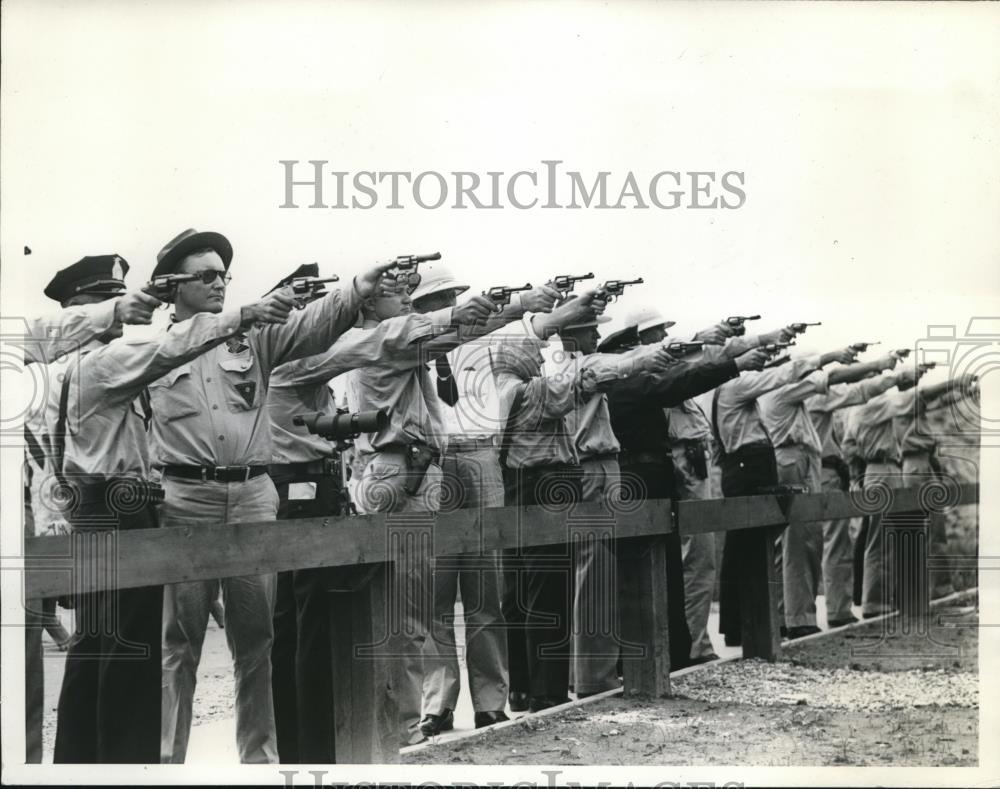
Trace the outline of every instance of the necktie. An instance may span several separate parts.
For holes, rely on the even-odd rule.
[[[446,355],[440,355],[435,360],[435,364],[437,375],[437,392],[440,399],[448,405],[453,407],[457,402],[459,397],[458,388]]]

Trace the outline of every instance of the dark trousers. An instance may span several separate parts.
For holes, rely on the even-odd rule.
[[[677,531],[666,535],[667,586],[668,604],[668,622],[671,670],[675,671],[690,665],[692,639],[687,620],[681,540]],[[640,480],[648,498],[676,498],[672,463],[643,463],[621,466],[622,477],[629,475]]]
[[[759,493],[762,488],[778,485],[777,466],[773,447],[766,445],[754,445],[741,448],[725,457],[721,465],[721,481],[723,497],[751,496]],[[727,637],[726,645],[738,645],[741,641],[741,620],[739,586],[739,574],[741,557],[747,555],[748,547],[755,539],[754,530],[735,530],[726,533],[720,575],[720,632]]]
[[[573,567],[569,544],[561,543],[505,550],[503,558],[503,590],[501,610],[507,625],[508,645],[509,687],[512,692],[528,692],[532,699],[566,699],[568,694]],[[580,467],[566,466],[528,468],[505,471],[505,505],[539,505],[567,510],[582,498]]]
[[[330,641],[330,594],[327,590],[327,572],[323,567],[279,572],[274,615],[274,639],[271,656],[272,668],[272,687],[279,758],[282,764],[335,762],[335,732]],[[278,520],[326,516],[336,514],[340,506],[340,481],[332,476],[293,477],[272,472],[272,478],[279,495]],[[312,482],[316,484],[315,499],[288,500],[289,482]]]
[[[82,594],[75,597],[76,637],[68,651],[59,702],[54,759],[55,763],[160,763],[161,685],[162,585]],[[68,517],[74,531],[74,549],[83,541],[107,554],[108,540],[115,531],[156,528],[158,524],[154,502],[147,500],[141,483],[135,486],[136,499],[123,495],[118,512],[107,486],[83,486],[79,507]]]

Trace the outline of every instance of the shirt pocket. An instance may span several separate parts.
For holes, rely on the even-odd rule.
[[[184,418],[200,414],[191,383],[191,366],[188,364],[174,369],[149,385],[149,389],[152,409],[154,415],[168,423]]]
[[[231,412],[242,412],[259,409],[262,395],[259,374],[259,368],[255,363],[253,355],[248,350],[240,354],[218,362],[221,371],[221,383],[225,391],[226,402]]]

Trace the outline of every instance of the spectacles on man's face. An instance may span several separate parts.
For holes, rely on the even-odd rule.
[[[228,285],[233,276],[224,270],[208,269],[197,272],[192,272],[195,276],[199,277],[200,281],[205,285],[211,285],[217,277],[222,281],[224,285]]]

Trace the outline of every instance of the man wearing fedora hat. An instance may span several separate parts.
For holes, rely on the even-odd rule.
[[[466,658],[476,728],[506,720],[508,685],[507,647],[500,601],[499,561],[495,551],[484,554],[438,557],[433,561],[433,604],[432,637],[425,641],[422,733],[431,737],[451,728],[460,690],[460,675],[455,638],[454,609],[460,588],[464,615]],[[441,423],[435,427],[442,447],[441,464],[443,476],[442,510],[503,506],[504,492],[497,447],[501,426],[499,398],[491,364],[491,346],[504,340],[505,332],[494,332],[478,342],[463,345],[435,359],[435,382]],[[424,268],[421,281],[410,298],[418,314],[455,306],[458,296],[470,287],[458,281],[446,266],[433,264]],[[528,312],[550,312],[559,294],[545,285],[516,295],[502,312],[513,321]]]
[[[275,519],[279,498],[267,472],[272,456],[271,425],[264,403],[272,370],[280,364],[324,351],[356,321],[362,299],[374,292],[388,264],[370,268],[347,285],[292,313],[283,324],[260,326],[238,335],[164,377],[150,387],[153,408],[154,464],[161,469],[166,498],[160,511],[164,527],[200,527],[233,522]],[[211,604],[221,586],[227,610],[225,631],[233,656],[236,680],[237,745],[242,763],[274,763],[278,759],[270,678],[275,576],[268,574],[167,585],[164,592],[162,762],[182,763],[186,756],[197,670]],[[174,303],[174,323],[184,323],[202,312],[221,313],[234,249],[221,233],[186,230],[166,244],[159,254],[153,276],[176,273],[198,275],[197,280],[176,285],[167,298]],[[288,310],[295,304],[291,294],[284,288],[268,297],[266,310]]]
[[[151,417],[144,388],[156,379],[216,346],[268,312],[259,304],[218,315],[204,315],[146,342],[109,342],[121,329],[105,333],[100,346],[74,357],[65,369],[59,386],[50,390],[47,419],[52,473],[67,495],[65,514],[79,539],[104,541],[107,530],[156,528],[160,487],[151,481],[146,431]],[[153,586],[87,593],[76,598],[77,634],[69,649],[59,702],[54,761],[68,763],[158,763],[160,732],[162,586]],[[60,272],[46,293],[54,298],[81,291],[79,285],[85,266]],[[114,268],[122,271],[127,265],[118,256],[103,260],[112,270],[90,295],[121,292]],[[160,302],[147,295],[140,303],[152,308]],[[280,312],[270,319],[282,320]]]

